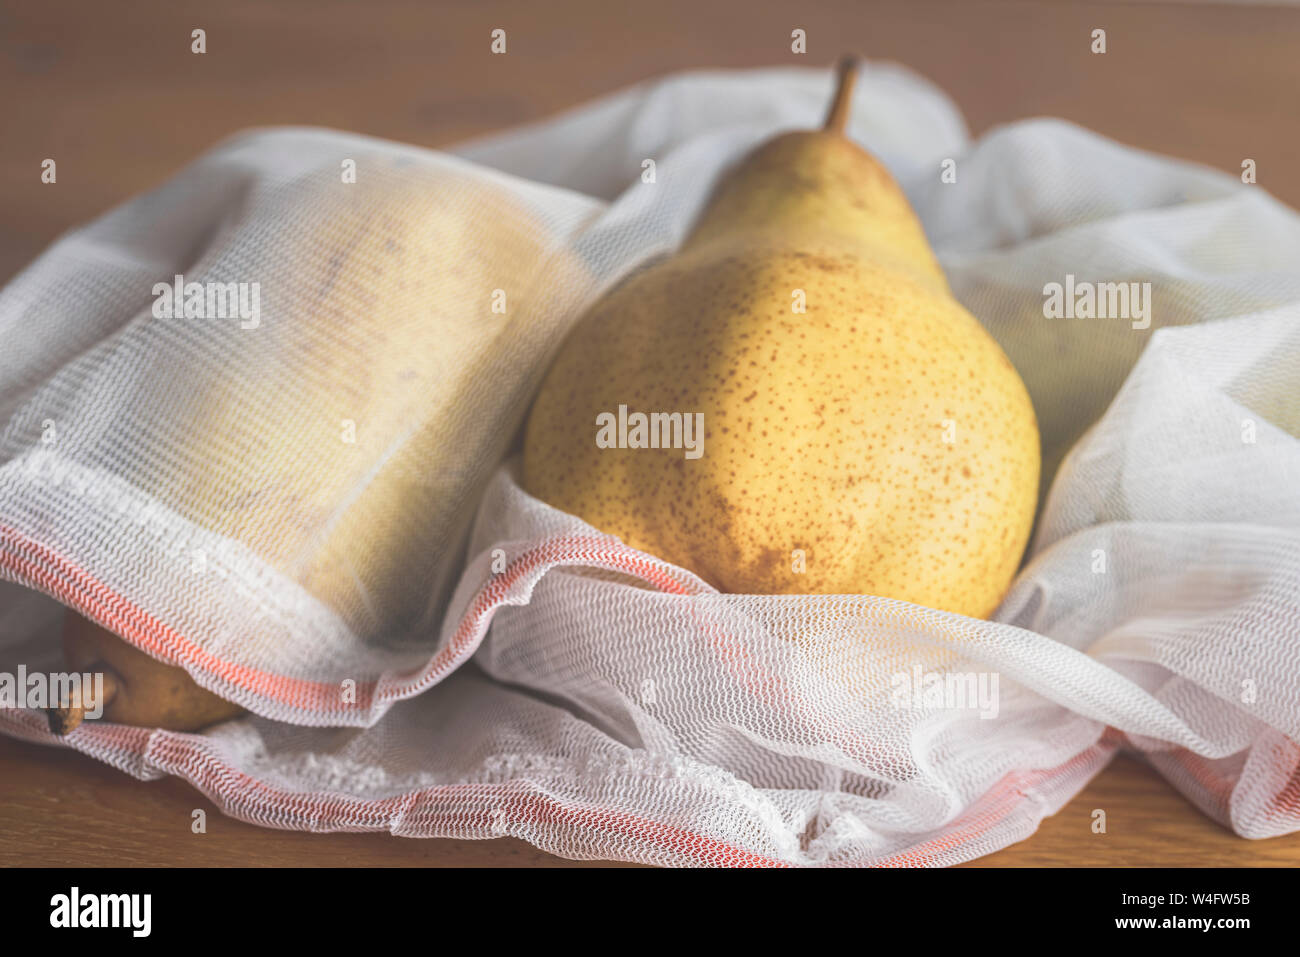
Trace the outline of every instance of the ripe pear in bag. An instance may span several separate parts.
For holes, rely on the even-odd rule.
[[[786,133],[760,146],[722,179],[693,230],[675,255],[637,273],[599,300],[572,332],[542,386],[526,427],[522,483],[529,492],[642,550],[690,569],[723,591],[739,593],[867,593],[983,618],[995,610],[1018,566],[1034,516],[1039,465],[1039,441],[1032,404],[1015,369],[985,330],[953,297],[914,212],[885,166],[843,135],[855,66],[849,62],[824,130]]]
[[[468,523],[475,487],[500,460],[542,372],[534,353],[547,334],[551,287],[573,286],[577,268],[530,212],[498,186],[450,169],[441,172],[433,189],[394,168],[384,180],[372,169],[354,186],[334,187],[313,218],[318,227],[297,257],[296,316],[276,323],[240,357],[244,371],[204,397],[178,482],[159,493],[194,522],[244,543],[338,612],[359,635],[386,640],[427,617],[437,584],[430,576],[451,571],[443,553]],[[492,311],[497,293],[505,297],[505,313]]]
[[[533,213],[501,186],[451,165],[431,178],[396,159],[380,158],[364,165],[357,183],[312,186],[292,234],[304,237],[270,271],[288,293],[275,300],[264,287],[263,302],[273,304],[257,329],[224,328],[222,365],[207,378],[197,369],[186,412],[174,425],[173,468],[150,492],[191,522],[242,544],[333,609],[357,635],[369,641],[398,641],[434,623],[480,485],[503,455],[545,368],[541,362],[564,291],[583,283],[582,271]],[[124,689],[155,680],[136,665],[167,669],[188,704],[177,709],[166,695],[154,697],[152,710],[134,693],[128,722],[191,730],[197,719],[218,714],[216,696],[195,686],[183,670],[160,664],[132,647],[133,654],[78,655],[79,671],[106,664]],[[71,622],[83,652],[95,625]]]

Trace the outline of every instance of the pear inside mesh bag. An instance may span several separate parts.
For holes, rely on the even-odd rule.
[[[324,132],[291,131],[249,135],[222,147],[158,190],[62,241],[6,291],[0,306],[11,344],[21,328],[33,339],[7,355],[3,399],[13,412],[4,433],[0,483],[11,537],[39,544],[44,568],[26,576],[157,655],[235,663],[243,673],[199,669],[213,690],[276,713],[275,699],[248,702],[251,673],[324,680],[359,679],[426,659],[477,496],[516,428],[539,372],[592,276],[568,248],[568,238],[601,204],[565,191],[523,183],[430,152]]]

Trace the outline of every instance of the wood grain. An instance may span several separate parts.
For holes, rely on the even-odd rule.
[[[2,0],[0,15],[0,279],[7,278],[63,231],[154,185],[225,136],[252,125],[320,124],[433,147],[532,120],[644,79],[687,68],[830,64],[845,49],[901,63],[936,82],[959,104],[974,132],[1030,115],[1060,116],[1131,144],[1237,172],[1244,157],[1257,160],[1260,186],[1300,206],[1300,125],[1294,122],[1294,99],[1300,84],[1300,9],[1293,7],[949,0],[829,0],[811,5],[779,0],[659,0],[645,4],[479,0],[473,3],[225,0],[219,5],[188,0],[45,0],[35,4]],[[40,184],[40,162],[48,156],[58,161],[58,184]],[[809,34],[807,55],[790,53],[790,31],[797,26]],[[1107,30],[1108,53],[1096,56],[1088,50],[1093,28]],[[490,30],[507,29],[508,54],[489,53]],[[190,53],[190,33],[197,26],[207,31],[207,54]]]
[[[958,102],[974,132],[1030,115],[1058,115],[1130,144],[1237,172],[1244,157],[1257,160],[1260,185],[1294,205],[1300,204],[1300,124],[1295,123],[1295,96],[1300,84],[1300,10],[1293,7],[940,0],[834,0],[813,5],[767,0],[536,3],[529,0],[480,0],[464,3],[226,0],[219,5],[181,0],[50,0],[6,3],[0,12],[0,282],[15,273],[61,232],[156,184],[217,141],[249,125],[318,124],[433,146],[532,120],[640,80],[687,68],[828,64],[846,49],[903,63],[939,84]],[[206,836],[189,833],[190,811],[209,803],[178,779],[143,784],[77,754],[0,739],[0,864],[385,865],[529,866],[566,864],[517,841],[419,841],[380,835],[319,835],[266,831],[211,813]],[[1145,766],[1122,757],[1028,841],[975,863],[981,866],[1299,865],[1300,835],[1260,842],[1243,841],[1204,818]],[[488,33],[498,27],[508,30],[509,54],[491,56]],[[796,26],[809,32],[808,55],[791,55],[788,36]],[[48,156],[58,161],[58,185],[40,184],[40,162]],[[1097,26],[1107,30],[1108,53],[1091,55],[1088,36]],[[190,31],[207,30],[208,54],[190,54]],[[1108,834],[1091,834],[1091,811],[1108,810]]]

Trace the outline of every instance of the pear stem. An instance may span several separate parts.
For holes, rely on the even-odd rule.
[[[83,696],[74,691],[70,700],[60,701],[57,706],[46,709],[46,714],[50,729],[55,735],[62,736],[70,733],[82,724],[87,710],[87,705],[95,706],[96,702],[83,700]],[[105,706],[114,699],[120,687],[119,680],[114,672],[101,662],[90,667],[103,673],[103,701],[97,704]]]
[[[837,85],[833,100],[823,127],[826,131],[845,134],[854,87],[861,62],[860,56],[846,55],[839,61]]]

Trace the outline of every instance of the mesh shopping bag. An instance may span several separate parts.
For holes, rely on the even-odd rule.
[[[445,156],[333,133],[276,130],[242,137],[220,147],[158,191],[65,238],[6,290],[3,309],[10,342],[29,331],[5,382],[10,414],[2,442],[7,536],[18,557],[14,575],[52,593],[156,656],[185,661],[202,684],[261,713],[313,723],[365,723],[403,675],[424,661],[455,575],[477,495],[507,447],[550,350],[594,278],[567,240],[602,204],[563,191],[516,182]],[[359,707],[338,707],[337,683],[347,676],[362,686]]]
[[[512,440],[549,357],[594,295],[680,242],[721,171],[774,131],[816,123],[830,85],[825,72],[785,70],[675,76],[448,156],[326,131],[262,131],[225,144],[163,187],[59,242],[0,295],[0,573],[9,580],[0,668],[57,669],[59,603],[89,615],[253,713],[195,735],[88,722],[64,742],[143,778],[179,774],[233,815],[272,827],[484,838],[512,834],[560,855],[678,865],[955,864],[1025,838],[1123,747],[1140,750],[1205,812],[1250,838],[1296,830],[1300,724],[1300,218],[1263,192],[1204,169],[1138,153],[1058,121],[1021,122],[968,143],[959,116],[939,93],[897,68],[866,69],[849,131],[891,166],[919,213],[958,298],[987,326],[1023,375],[1041,422],[1045,464],[1041,510],[1025,566],[990,622],[874,596],[729,595],[530,496],[520,487]],[[155,316],[153,287],[177,276],[199,283],[261,282],[259,317]],[[1047,318],[1046,285],[1145,282],[1144,309],[1120,319]],[[0,710],[0,730],[50,742],[38,712]],[[960,170],[954,184],[937,175],[947,158]]]

